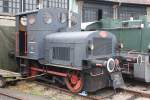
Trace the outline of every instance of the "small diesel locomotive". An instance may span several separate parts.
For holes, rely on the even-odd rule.
[[[102,88],[114,86],[112,87],[117,88],[124,84],[123,82],[122,75],[118,67],[119,63],[116,57],[116,53],[117,41],[115,35],[109,32],[105,31],[89,31],[81,32],[81,25],[80,16],[72,11],[71,14],[71,19],[68,19],[68,13],[67,9],[57,8],[45,8],[47,9],[42,9],[30,12],[27,12],[16,15],[16,57],[22,76],[33,76],[38,75],[44,73],[48,73],[42,78],[47,78],[48,80],[52,80],[61,82],[62,84],[65,83],[69,90],[75,93],[79,92],[82,90],[89,92],[92,92]],[[71,27],[68,27],[68,22],[71,22]]]
[[[150,70],[150,30],[150,24],[148,16],[140,16],[139,19],[135,19],[131,17],[130,20],[124,20],[126,21],[119,20],[109,19],[102,19],[101,21],[97,22],[94,23],[94,22],[86,27],[86,30],[103,30],[111,32],[116,36],[118,41],[121,43],[123,48],[118,52],[120,56],[120,66],[122,70],[123,75],[127,78],[131,78],[149,83],[150,81],[150,74],[149,76]]]

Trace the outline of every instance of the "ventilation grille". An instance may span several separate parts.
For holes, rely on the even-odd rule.
[[[70,48],[68,47],[53,47],[53,59],[58,60],[70,61]]]
[[[101,55],[108,55],[112,54],[112,39],[104,38],[94,38],[93,41],[94,47],[93,54],[94,56]]]

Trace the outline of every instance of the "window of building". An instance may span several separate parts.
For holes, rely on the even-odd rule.
[[[0,13],[4,13],[2,12],[8,13],[14,15],[17,13],[22,12],[29,11],[37,9],[37,4],[38,0],[0,0]],[[43,7],[46,8],[52,7],[63,8],[67,9],[68,7],[68,1],[70,0],[43,0]]]
[[[45,3],[47,3],[47,7],[53,7],[62,8],[66,8],[67,10],[68,6],[68,0],[45,0]]]
[[[98,20],[101,20],[103,15],[103,13],[101,9],[99,9],[98,12]]]
[[[14,14],[19,12],[19,7],[20,9],[19,4],[20,0],[12,0],[12,13]]]
[[[34,10],[36,9],[36,0],[21,0],[20,3],[20,12],[22,12]]]
[[[36,0],[24,0],[24,6],[23,4],[24,11],[29,11],[37,9],[36,8]]]
[[[3,0],[3,12],[7,12],[8,14],[9,10],[9,1],[7,0]]]
[[[89,3],[85,3],[83,9],[83,20],[82,18],[83,22],[89,22],[101,20],[103,18],[105,18],[110,17],[110,19],[113,15],[112,5],[103,4],[99,4],[93,3],[94,4],[90,3],[92,4]]]
[[[83,22],[89,22],[98,20],[98,13],[97,9],[92,8],[94,9],[90,8],[84,8],[83,11]]]
[[[137,6],[139,7],[133,6],[135,7],[131,6],[121,6],[119,9],[119,14],[118,15],[119,19],[127,20],[131,18],[129,17],[134,17],[132,18],[137,19],[140,17],[138,16],[146,15],[146,7],[141,7]]]

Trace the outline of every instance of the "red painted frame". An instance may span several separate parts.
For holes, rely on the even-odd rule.
[[[19,34],[20,33],[16,32],[16,53],[18,56],[19,50],[19,40],[18,37],[19,39]]]
[[[43,69],[32,67],[31,66],[31,71],[34,70],[34,71],[43,72],[47,72],[49,74],[57,75],[58,76],[67,77],[67,73],[65,73],[53,71]]]

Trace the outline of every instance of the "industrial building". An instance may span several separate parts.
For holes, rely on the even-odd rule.
[[[108,17],[116,19],[128,19],[131,17],[135,18],[135,19],[142,15],[150,15],[150,1],[148,0],[76,0],[78,2],[79,6],[82,6],[79,8],[82,8],[82,16],[83,22],[89,22],[102,19]],[[55,7],[68,8],[69,0],[2,0],[0,2],[0,15],[7,15],[12,16],[16,14],[16,13],[28,11],[37,9],[38,8],[39,8],[38,4],[40,3],[41,4],[40,7],[45,8],[51,7]],[[74,4],[75,0],[70,0],[70,2],[72,2],[74,3],[69,6],[71,6],[71,8],[76,9],[73,5]]]
[[[148,0],[84,0],[83,13],[83,22],[89,22],[102,19],[103,18],[104,18],[108,17],[116,19],[121,19],[125,20],[130,18],[131,17],[136,18],[134,19],[138,19],[140,17],[138,16],[145,15],[150,15],[150,1]]]

